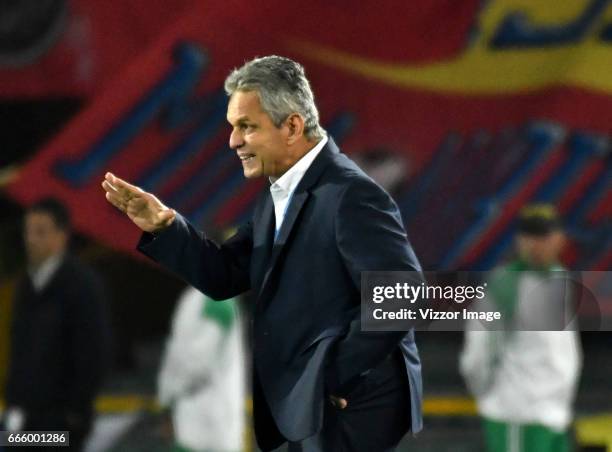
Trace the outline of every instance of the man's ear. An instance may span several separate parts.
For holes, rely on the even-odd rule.
[[[566,246],[567,240],[565,233],[562,231],[556,231],[555,234],[555,244],[559,252]]]
[[[302,116],[297,113],[292,113],[286,120],[286,124],[288,128],[288,132],[287,141],[289,145],[293,144],[301,138],[304,134],[304,120]]]

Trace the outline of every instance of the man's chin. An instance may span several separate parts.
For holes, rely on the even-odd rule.
[[[250,179],[255,179],[261,177],[261,175],[262,175],[260,170],[251,170],[243,169],[243,173],[245,178]]]
[[[35,267],[36,267],[43,263],[45,259],[41,256],[37,255],[28,255],[27,257],[27,261],[28,265]]]

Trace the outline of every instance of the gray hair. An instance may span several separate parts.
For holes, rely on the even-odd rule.
[[[266,56],[249,61],[239,68],[234,69],[225,80],[224,89],[229,97],[236,91],[252,91],[257,92],[263,109],[269,116],[276,127],[280,127],[283,122],[293,113],[298,113],[305,119],[304,134],[310,140],[323,138],[326,134],[324,130],[319,124],[319,115],[314,100],[314,96],[302,66],[298,63],[288,58],[277,56]]]

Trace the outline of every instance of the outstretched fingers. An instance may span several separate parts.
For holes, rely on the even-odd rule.
[[[102,184],[102,185],[106,192],[105,194],[106,198],[110,203],[121,211],[126,212],[127,208],[127,201],[123,199],[123,197],[119,195],[117,191],[105,181]]]
[[[111,173],[106,173],[104,181],[102,182],[102,186],[106,193],[106,199],[116,207],[124,212],[126,212],[128,206],[131,200],[140,198],[143,192],[137,187],[115,176]]]
[[[122,195],[128,198],[128,200],[138,196],[143,192],[138,186],[133,185],[109,172],[105,176],[105,182],[108,182],[109,186]]]
[[[111,204],[124,213],[138,226],[143,230],[150,232],[169,226],[175,220],[176,212],[172,209],[165,206],[153,195],[115,176],[111,173],[107,172],[101,185],[105,191],[105,197]]]

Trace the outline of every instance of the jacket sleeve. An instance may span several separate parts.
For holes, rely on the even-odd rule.
[[[415,271],[415,283],[420,284],[422,280],[420,265],[407,238],[398,208],[389,195],[371,180],[364,178],[356,178],[345,190],[340,201],[338,214],[336,218],[336,241],[345,266],[357,290],[361,291],[361,271]],[[330,390],[336,389],[336,394],[341,395],[360,374],[376,366],[395,348],[406,335],[406,331],[382,331],[370,332],[361,330],[360,312],[358,312],[350,324],[348,334],[336,343],[330,362],[332,378],[327,377]]]
[[[203,233],[197,230],[181,215],[177,214],[176,218],[171,225],[158,234],[143,233],[137,247],[139,251],[156,261],[169,270],[175,273],[191,285],[215,300],[226,300],[246,291],[250,288],[249,268],[252,249],[252,226],[250,222],[240,228],[235,235],[220,245],[207,238]]]

